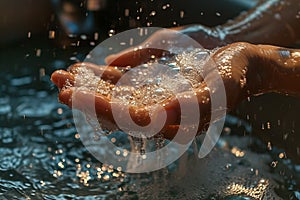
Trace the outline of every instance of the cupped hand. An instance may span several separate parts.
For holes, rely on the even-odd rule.
[[[165,94],[160,92],[163,97],[156,99],[151,99],[146,102],[140,103],[136,103],[146,94],[152,93],[155,88],[147,87],[133,88],[125,84],[117,85],[121,79],[127,81],[123,77],[129,72],[114,66],[136,66],[142,60],[129,60],[129,64],[123,57],[119,59],[114,56],[115,60],[110,63],[113,66],[100,66],[89,63],[78,63],[71,66],[67,71],[61,70],[57,70],[52,74],[51,79],[59,89],[59,100],[70,107],[85,111],[94,110],[99,118],[107,120],[116,124],[116,118],[115,113],[118,113],[117,119],[126,119],[128,111],[132,120],[140,127],[145,127],[151,123],[155,128],[155,124],[162,124],[161,129],[156,131],[163,134],[165,138],[170,139],[174,138],[180,127],[181,115],[180,107],[184,107],[192,113],[194,108],[189,105],[191,100],[189,91],[181,91],[181,93],[176,95],[165,91]],[[261,90],[257,85],[251,84],[256,82],[256,76],[249,60],[253,52],[254,45],[246,43],[234,43],[209,52],[212,59],[206,63],[202,75],[202,80],[195,76],[200,83],[192,86],[193,93],[196,97],[201,115],[197,125],[199,134],[204,129],[211,120],[211,113],[216,111],[211,109],[211,94],[219,92],[219,88],[224,87],[226,92],[227,99],[226,107],[220,110],[232,108],[240,101],[250,95]],[[213,88],[208,87],[217,80],[217,76],[222,78],[222,83],[214,84]],[[129,132],[131,128],[129,124],[126,128],[126,123],[122,123],[122,130]],[[151,55],[153,51],[145,49],[141,51],[147,55]],[[186,137],[176,138],[181,142],[190,137],[187,132]],[[98,79],[87,79],[91,76],[100,78]],[[74,99],[76,99],[76,105],[74,105]],[[163,125],[160,121],[164,120]],[[217,75],[215,73],[215,68],[217,71]],[[211,67],[212,64],[216,67]]]

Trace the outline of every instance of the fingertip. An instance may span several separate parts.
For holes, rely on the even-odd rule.
[[[74,76],[70,73],[64,70],[56,70],[56,71],[52,73],[51,77],[51,81],[59,88],[61,89],[62,88],[68,83],[73,84],[74,82]]]
[[[112,54],[108,56],[105,58],[105,63],[109,65],[115,60],[117,56],[115,55],[117,54]]]
[[[73,74],[76,74],[78,69],[78,68],[82,67],[82,63],[76,63],[72,64],[72,65],[68,67],[67,71]]]
[[[64,104],[68,105],[70,108],[72,105],[72,95],[73,91],[70,89],[65,89],[61,91],[60,90],[59,97],[59,101]]]

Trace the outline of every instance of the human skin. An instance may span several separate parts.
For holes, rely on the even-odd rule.
[[[256,7],[242,14],[236,18],[222,25],[211,28],[205,27],[201,25],[191,25],[175,28],[177,30],[188,35],[197,41],[206,48],[213,48],[219,45],[224,45],[230,43],[243,41],[244,42],[249,42],[255,44],[268,44],[286,46],[294,45],[299,39],[300,29],[300,1],[296,0],[261,0]]]
[[[249,96],[272,92],[282,93],[290,95],[296,95],[300,93],[300,83],[298,85],[300,73],[300,50],[283,48],[281,47],[266,45],[255,45],[248,43],[240,42],[227,45],[218,49],[211,55],[212,59],[216,64],[225,87],[227,99],[227,109],[232,109],[240,102]],[[95,100],[95,109],[98,116],[114,122],[114,118],[111,107],[114,106],[111,101],[111,97],[102,95],[93,91],[77,91],[74,97],[72,95],[75,88],[74,82],[77,69],[81,67],[86,67],[101,75],[103,80],[109,81],[114,85],[122,76],[122,72],[113,66],[103,67],[88,63],[79,63],[70,67],[68,71],[58,70],[52,74],[51,79],[60,89],[59,100],[72,108],[72,98],[76,98],[77,102],[83,102],[75,105],[75,108],[84,110],[91,95]],[[178,130],[178,126],[180,123],[180,106],[176,97],[172,97],[161,102],[162,106],[167,112],[167,119],[164,128],[162,132],[166,138],[172,139]],[[199,131],[203,129],[210,120],[211,106],[211,102],[207,101],[203,102],[203,99],[210,99],[210,90],[207,86],[206,81],[214,81],[215,76],[209,73],[204,74],[205,82],[202,82],[200,86],[194,89],[198,102],[201,114],[201,119],[199,123]],[[144,126],[150,123],[150,109],[153,116],[159,116],[160,110],[151,110],[151,105],[137,107],[133,105],[129,107],[131,118],[140,126]],[[183,98],[184,94],[178,95],[177,98]],[[121,113],[122,108],[123,105],[118,105]],[[65,87],[66,83],[71,84],[71,86]],[[183,100],[188,104],[190,99]],[[228,60],[227,54],[232,55]],[[151,119],[155,122],[155,117]],[[226,58],[226,64],[223,63]],[[244,81],[243,85],[240,81]]]

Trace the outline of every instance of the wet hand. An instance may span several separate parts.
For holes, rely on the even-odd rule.
[[[194,108],[189,107],[190,100],[188,91],[183,91],[179,94],[175,95],[165,90],[161,98],[154,99],[152,95],[159,95],[153,93],[154,87],[142,88],[132,88],[126,84],[116,85],[121,78],[127,73],[121,68],[113,66],[99,66],[89,63],[78,63],[69,67],[68,71],[61,70],[55,71],[52,75],[51,80],[60,88],[59,100],[63,103],[71,107],[87,112],[94,109],[98,117],[109,121],[115,124],[116,120],[114,114],[118,113],[118,119],[126,119],[128,110],[130,117],[137,125],[142,127],[151,124],[161,124],[162,117],[162,113],[165,113],[164,122],[158,131],[163,133],[164,137],[170,139],[174,137],[180,127],[181,113],[179,101],[185,105],[184,107],[192,113]],[[222,80],[226,90],[227,100],[226,107],[220,109],[222,110],[234,107],[240,101],[259,88],[247,83],[253,82],[256,76],[248,73],[254,71],[249,68],[249,56],[251,53],[253,45],[246,43],[235,43],[210,52],[211,58],[199,77],[188,77],[191,81],[193,93],[196,95],[197,101],[201,115],[199,122],[198,132],[204,129],[211,119],[211,112],[216,112],[211,109],[211,92],[217,93],[220,85],[214,84],[214,88],[208,88],[209,83],[213,83],[217,80],[213,68],[208,65],[214,64]],[[122,55],[120,59],[117,59],[111,64],[116,65],[122,61],[121,66],[134,65],[139,64],[140,60],[135,63],[127,63]],[[88,74],[99,78],[92,84],[87,78]],[[139,101],[148,94],[151,98],[147,102]],[[124,123],[122,126],[125,132],[130,130],[130,126],[126,127]],[[152,51],[141,50],[144,54],[148,53],[152,54]],[[192,82],[197,78],[198,84]],[[76,106],[72,101],[76,98]],[[94,100],[94,105],[89,104]],[[126,57],[131,53],[125,53]],[[130,91],[129,94],[124,91]],[[120,101],[114,101],[119,98]]]

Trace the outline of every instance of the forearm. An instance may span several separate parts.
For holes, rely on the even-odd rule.
[[[293,44],[299,39],[300,31],[300,0],[265,0],[254,8],[221,26],[210,28],[200,25],[190,25],[174,28],[174,29],[186,34],[193,38],[206,48],[213,48],[217,46],[221,46],[235,42],[249,42],[257,44],[269,44],[285,46]]]
[[[300,0],[264,0],[254,8],[250,10],[246,13],[239,16],[232,21],[227,23],[220,27],[221,31],[227,36],[224,39],[229,42],[243,41],[248,42],[259,44],[266,44],[279,45],[284,46],[293,44],[299,39],[300,29],[300,15],[299,11],[300,7]]]
[[[255,73],[255,82],[257,90],[256,93],[275,92],[282,93],[290,95],[295,95],[300,96],[300,50],[294,49],[290,49],[267,45],[253,45],[253,49],[250,55],[250,65],[253,65],[248,68],[253,70],[252,74]]]

